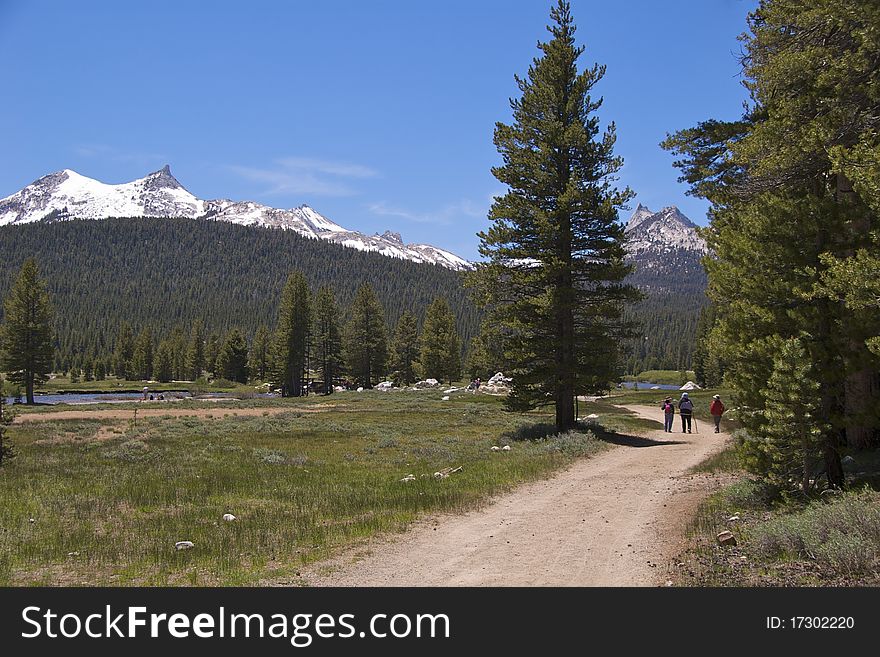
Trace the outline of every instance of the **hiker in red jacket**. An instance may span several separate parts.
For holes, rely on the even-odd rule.
[[[710,412],[713,418],[715,426],[715,433],[720,433],[720,423],[722,415],[726,409],[721,400],[720,395],[713,395],[713,400],[710,405]]]

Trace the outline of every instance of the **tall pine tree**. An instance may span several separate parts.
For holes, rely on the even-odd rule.
[[[392,357],[390,366],[396,385],[410,385],[417,381],[415,369],[419,356],[419,340],[417,319],[411,312],[405,311],[401,316],[396,327],[391,348]]]
[[[426,378],[446,379],[451,383],[459,377],[461,372],[461,360],[460,355],[461,347],[460,340],[455,324],[455,318],[448,304],[445,299],[436,299],[427,307],[420,338],[420,357],[421,371]]]
[[[4,303],[4,323],[0,330],[0,367],[7,372],[9,380],[25,386],[27,404],[34,404],[34,391],[35,385],[46,381],[53,365],[54,351],[52,325],[53,317],[46,283],[40,276],[35,259],[29,259],[24,262],[19,276]]]
[[[282,293],[274,339],[274,352],[273,357],[276,380],[281,383],[283,396],[299,397],[307,393],[306,382],[309,351],[309,340],[311,332],[312,295],[304,275],[299,271],[290,274]]]
[[[359,287],[350,311],[350,318],[344,334],[344,353],[348,371],[359,385],[368,388],[379,382],[380,378],[384,374],[388,359],[387,329],[385,323],[385,312],[372,287],[365,282]]]
[[[248,376],[248,349],[246,339],[239,329],[233,328],[227,335],[220,348],[217,358],[217,375],[225,379],[241,383],[246,383]]]
[[[312,342],[314,351],[314,364],[322,382],[322,393],[327,394],[332,394],[334,379],[338,376],[341,365],[341,330],[339,320],[339,312],[333,290],[328,286],[322,286],[318,291],[315,298],[314,325],[313,329],[314,335]]]
[[[250,372],[253,379],[260,381],[266,381],[270,366],[270,334],[268,328],[264,325],[260,325],[255,332],[250,352]]]
[[[470,280],[494,321],[507,329],[506,354],[513,367],[512,393],[506,400],[509,409],[528,409],[547,404],[555,405],[555,424],[561,431],[575,425],[575,396],[606,390],[618,373],[618,345],[629,334],[621,313],[624,302],[638,299],[638,291],[622,282],[631,269],[624,262],[624,233],[617,214],[633,193],[614,188],[615,174],[623,163],[613,152],[616,131],[613,122],[601,133],[597,113],[602,101],[591,98],[591,90],[606,70],[597,64],[578,74],[577,61],[584,49],[575,45],[575,29],[569,2],[561,0],[551,11],[550,42],[538,44],[542,54],[531,65],[526,79],[516,78],[522,97],[511,100],[513,124],[496,124],[494,141],[504,163],[492,171],[509,191],[496,199],[490,212],[491,228],[481,234],[480,252],[489,262],[479,265]]]

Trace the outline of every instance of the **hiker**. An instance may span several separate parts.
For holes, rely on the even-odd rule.
[[[672,429],[675,410],[671,397],[667,397],[661,405],[661,408],[664,412],[664,431],[672,433]]]
[[[679,404],[679,411],[682,423],[682,432],[691,433],[691,422],[693,410],[693,404],[689,397],[687,392],[684,392],[681,397]]]
[[[715,433],[720,433],[720,424],[721,418],[726,408],[721,400],[720,395],[717,394],[713,396],[713,400],[710,405],[710,412],[713,418],[715,429]]]

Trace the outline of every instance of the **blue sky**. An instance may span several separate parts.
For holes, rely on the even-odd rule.
[[[369,0],[247,0],[153,0],[149,2],[0,0],[0,75],[4,98],[0,104],[0,198],[13,193],[43,175],[66,167],[108,183],[126,182],[170,163],[174,175],[197,197],[258,201],[278,208],[307,204],[343,226],[369,233],[396,230],[409,242],[428,242],[475,260],[491,197],[503,190],[489,170],[500,161],[491,139],[495,122],[510,120],[509,99],[517,94],[513,75],[524,75],[546,33],[551,0]],[[617,153],[626,158],[621,178],[650,209],[676,204],[698,224],[705,224],[706,202],[685,196],[670,155],[657,146],[667,133],[707,118],[734,119],[745,97],[736,56],[753,0],[572,0],[578,41],[587,48],[580,65],[607,64],[607,75],[594,90],[606,100],[598,115],[617,124]]]

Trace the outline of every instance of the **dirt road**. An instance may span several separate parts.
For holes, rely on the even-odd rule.
[[[466,515],[436,517],[419,523],[403,534],[375,541],[367,547],[353,550],[334,560],[317,565],[303,575],[306,584],[316,586],[645,586],[662,585],[666,581],[668,563],[682,548],[684,531],[699,501],[709,492],[714,476],[686,474],[688,469],[722,448],[728,434],[716,434],[701,421],[698,434],[664,433],[657,408],[630,406],[635,413],[658,421],[658,430],[649,432],[642,438],[622,438],[619,445],[592,458],[579,461],[551,479],[528,484]]]

